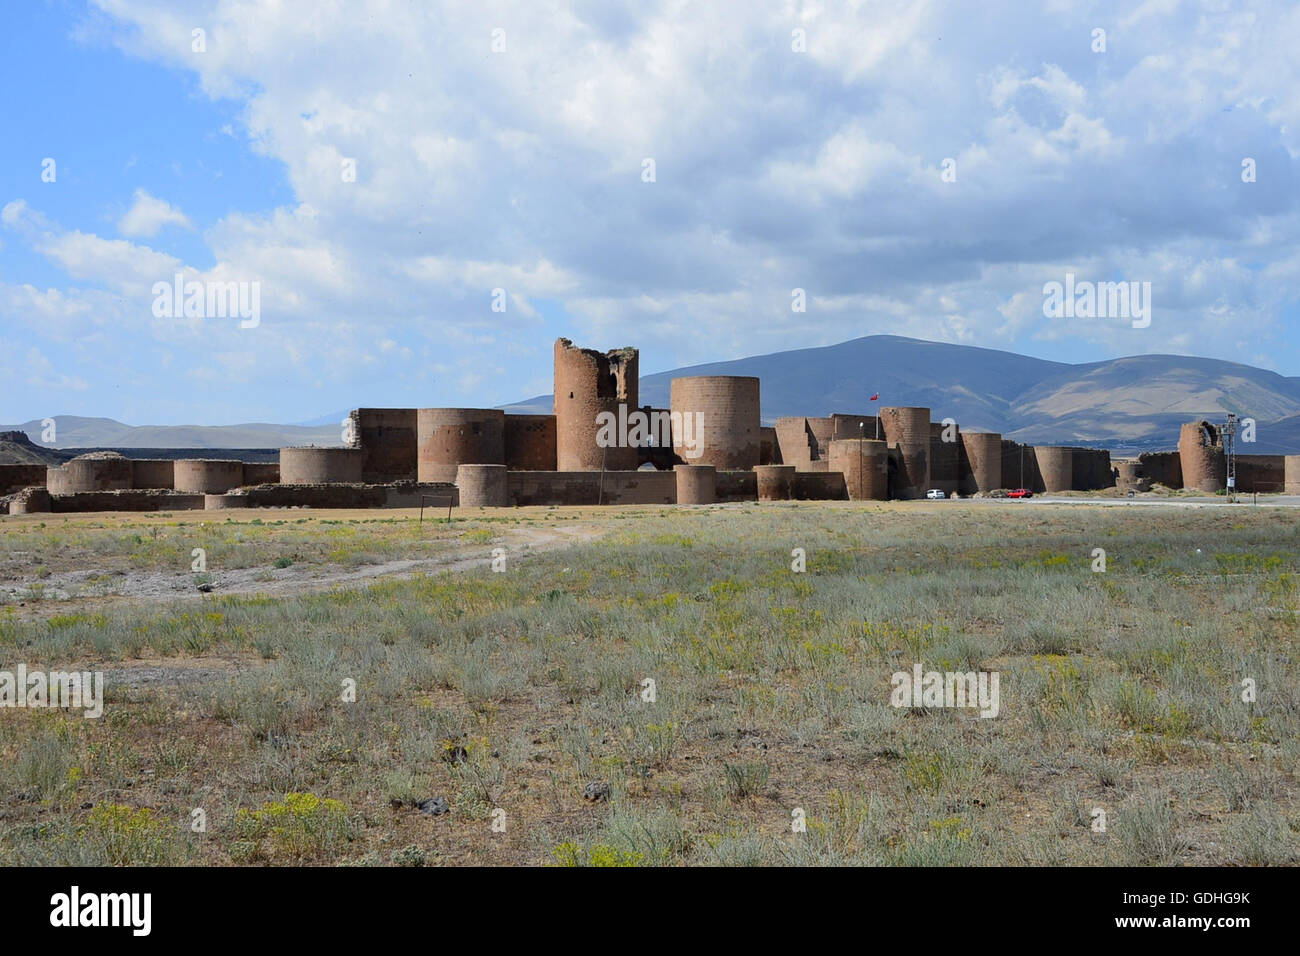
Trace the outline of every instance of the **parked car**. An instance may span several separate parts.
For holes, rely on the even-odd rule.
[[[926,492],[926,499],[946,499],[947,496],[943,490],[939,489],[931,489]]]
[[[1034,494],[1030,490],[1022,488],[1019,488],[1008,491],[1007,497],[1012,498],[1032,498]]]

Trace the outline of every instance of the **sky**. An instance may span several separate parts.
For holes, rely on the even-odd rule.
[[[7,5],[0,51],[0,423],[66,415],[105,416],[136,425],[314,421],[357,406],[494,406],[550,392],[555,337],[600,349],[639,346],[643,373],[888,333],[1080,362],[1141,353],[1202,354],[1300,376],[1300,6],[1292,2],[765,2],[321,0],[35,0]],[[1150,290],[1150,318],[1045,314],[1046,284],[1125,281]],[[221,290],[243,291],[246,315],[224,314]],[[165,301],[178,273],[193,312]]]

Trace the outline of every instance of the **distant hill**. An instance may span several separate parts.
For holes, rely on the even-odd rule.
[[[0,428],[24,432],[34,441],[47,448],[216,449],[261,449],[303,445],[342,446],[342,429],[336,418],[334,424],[313,426],[254,423],[219,426],[184,425],[180,426],[129,426],[111,419],[70,416],[54,416],[56,442],[48,444],[39,442],[43,427],[40,419]]]
[[[1242,452],[1263,454],[1300,453],[1300,379],[1217,359],[1167,355],[1145,355],[1077,365],[1043,360],[991,349],[926,341],[880,334],[825,347],[796,350],[688,367],[641,377],[640,402],[667,408],[671,378],[695,375],[747,375],[761,378],[762,417],[767,423],[786,415],[822,416],[833,412],[866,413],[882,405],[930,406],[934,420],[950,416],[967,429],[994,431],[1023,442],[1050,444],[1091,444],[1127,453],[1176,447],[1180,424],[1201,416],[1219,420],[1229,411],[1257,419],[1258,442]],[[546,394],[505,408],[509,411],[551,411],[552,397]],[[867,401],[877,391],[879,403]]]
[[[0,464],[43,464],[47,466],[58,466],[71,457],[71,453],[62,453],[50,447],[34,444],[27,433],[20,430],[0,431]]]

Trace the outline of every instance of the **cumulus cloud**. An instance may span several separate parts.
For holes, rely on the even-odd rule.
[[[203,228],[211,271],[125,241],[49,226],[34,209],[5,207],[0,220],[76,279],[105,286],[147,309],[144,280],[175,270],[262,281],[265,315],[257,355],[222,372],[257,379],[279,361],[327,384],[376,364],[419,385],[446,369],[446,393],[457,405],[515,398],[507,367],[495,363],[508,347],[544,369],[549,341],[520,346],[558,302],[571,326],[561,329],[601,347],[635,343],[665,366],[830,342],[880,331],[1008,348],[1076,339],[1111,352],[1194,351],[1248,359],[1286,335],[1282,313],[1295,302],[1300,8],[1264,0],[1198,8],[1152,0],[1124,21],[1091,4],[1056,2],[1043,11],[1013,1],[681,6],[678,3],[540,0],[536,2],[334,4],[97,0],[128,53],[191,72],[211,98],[233,99],[250,149],[281,162],[294,201],[270,212],[236,211]],[[1152,282],[1154,322],[1140,332],[1116,323],[1053,323],[1042,315],[1042,286],[1068,272]],[[122,236],[145,238],[186,216],[142,190],[119,226]],[[1245,155],[1260,159],[1258,182],[1245,185],[1239,171]],[[791,313],[791,289],[806,289],[809,313]],[[192,25],[207,29],[206,52],[189,47]],[[1246,321],[1255,332],[1243,345],[1227,328]],[[492,289],[506,289],[505,314],[491,311]],[[1106,53],[1093,53],[1092,29],[1109,34]],[[464,369],[507,368],[484,381]],[[154,330],[170,347],[178,329]]]
[[[128,237],[155,237],[165,226],[174,225],[191,229],[191,222],[185,214],[164,200],[154,197],[141,187],[135,190],[132,207],[118,220],[118,229],[121,234]]]

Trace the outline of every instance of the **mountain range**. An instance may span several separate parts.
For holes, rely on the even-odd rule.
[[[951,416],[966,430],[996,431],[1020,441],[1041,444],[1086,444],[1126,454],[1177,447],[1180,424],[1200,417],[1220,422],[1229,411],[1256,420],[1256,443],[1241,447],[1244,454],[1300,453],[1300,378],[1219,359],[1155,354],[1078,364],[1049,361],[998,350],[877,334],[829,346],[794,350],[706,364],[641,376],[641,404],[668,408],[671,378],[695,375],[740,375],[760,377],[763,421],[789,415],[869,414],[885,404],[930,406],[932,421]],[[56,416],[56,448],[165,448],[169,449],[274,448],[292,445],[339,445],[341,411],[302,425],[255,423],[221,426],[129,426],[111,419]],[[552,396],[545,395],[501,407],[510,413],[552,412]],[[39,445],[43,423],[34,421],[0,428],[24,431]],[[423,404],[418,396],[411,396],[411,406]]]
[[[949,416],[967,430],[995,431],[1019,441],[1040,444],[1084,444],[1124,453],[1176,448],[1181,424],[1201,417],[1220,422],[1228,411],[1257,420],[1257,441],[1241,451],[1259,454],[1300,453],[1300,377],[1288,377],[1263,369],[1217,359],[1153,354],[1079,364],[1049,361],[999,350],[876,334],[836,344],[687,367],[640,377],[640,404],[668,408],[671,378],[698,375],[759,376],[763,420],[768,423],[787,415],[869,414],[883,405],[930,406],[933,422]],[[550,411],[552,398],[548,394],[508,407],[512,411]]]

